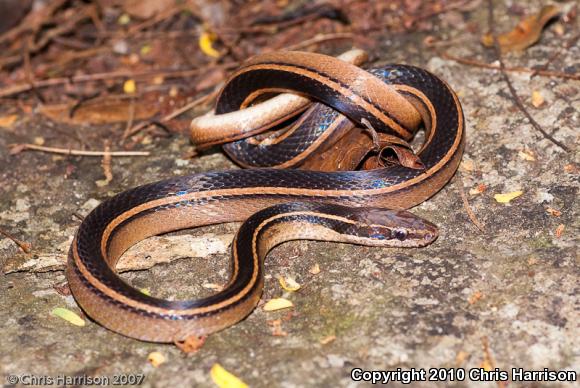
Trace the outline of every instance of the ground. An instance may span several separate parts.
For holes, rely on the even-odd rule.
[[[71,295],[58,291],[65,282],[62,263],[80,218],[102,200],[135,185],[181,174],[235,168],[222,153],[214,152],[190,160],[179,158],[192,149],[184,135],[142,146],[153,154],[143,158],[120,158],[113,161],[114,180],[105,187],[95,183],[103,178],[100,158],[67,157],[31,152],[9,155],[8,144],[27,142],[40,135],[58,141],[57,125],[33,114],[10,129],[0,128],[1,228],[32,244],[32,254],[24,254],[9,238],[0,238],[0,323],[0,375],[73,376],[110,376],[122,374],[145,374],[144,386],[213,385],[208,372],[216,362],[252,386],[358,386],[351,379],[351,369],[380,370],[447,368],[470,368],[580,371],[580,344],[578,282],[578,129],[580,125],[580,81],[510,72],[509,76],[528,110],[555,138],[571,147],[567,153],[541,136],[518,110],[499,72],[458,63],[423,48],[424,33],[386,38],[374,54],[379,62],[401,62],[422,66],[442,77],[456,90],[464,107],[467,126],[466,150],[459,172],[439,194],[412,210],[440,226],[440,238],[429,247],[417,249],[384,249],[332,243],[302,241],[287,243],[275,248],[267,258],[264,301],[281,295],[293,302],[293,309],[269,313],[259,307],[243,322],[209,337],[200,351],[186,356],[174,346],[140,342],[109,331],[85,317],[86,327],[77,327],[50,314],[56,306],[82,313]],[[123,278],[138,288],[148,288],[152,295],[182,299],[210,293],[207,283],[223,284],[228,278],[229,242],[239,224],[226,224],[189,232],[201,253],[169,255],[170,263],[161,263],[145,270],[123,272]],[[504,54],[507,65],[530,68],[542,64],[562,46],[564,40],[549,28],[539,43],[522,53]],[[479,46],[479,34],[443,29],[436,35],[451,44],[455,55],[493,62],[493,53]],[[579,45],[562,52],[552,68],[578,74]],[[286,292],[279,287],[278,275],[294,277],[303,287],[297,292]],[[485,225],[481,232],[469,218],[459,193],[462,185],[474,215]],[[162,352],[167,361],[155,369],[146,359],[152,351]],[[505,204],[497,202],[493,195],[522,190],[522,195]],[[514,19],[497,14],[497,29],[508,30]],[[533,107],[529,99],[535,89],[546,99],[540,108]],[[476,383],[466,378],[454,386],[498,386],[498,382]],[[484,31],[486,13],[484,7],[472,13]],[[272,322],[279,319],[286,335],[274,336]],[[203,246],[210,242],[216,246],[205,252]],[[318,275],[310,271],[316,263],[320,268]],[[434,386],[429,381],[412,386]],[[151,251],[136,250],[135,257]]]

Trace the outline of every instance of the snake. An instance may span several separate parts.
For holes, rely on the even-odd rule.
[[[388,65],[364,69],[336,58],[316,53],[281,51],[261,54],[251,58],[230,75],[216,100],[215,113],[217,117],[251,108],[254,103],[273,93],[295,93],[328,106],[354,121],[410,140],[422,122],[425,129],[425,141],[418,153],[425,168],[420,170],[397,166],[370,170],[326,172],[290,169],[258,168],[205,172],[169,178],[124,191],[102,202],[83,219],[72,242],[67,264],[66,275],[72,294],[80,306],[91,318],[112,331],[143,341],[169,343],[206,336],[229,327],[247,317],[259,303],[264,285],[264,259],[271,248],[285,241],[299,239],[321,240],[382,247],[422,247],[434,241],[438,235],[437,226],[405,210],[433,196],[452,178],[460,163],[465,143],[463,110],[457,96],[448,84],[427,70],[409,65]],[[168,300],[147,295],[121,279],[115,271],[116,263],[126,250],[138,242],[155,235],[212,224],[245,221],[235,236],[232,246],[230,279],[221,291],[207,297],[189,300]],[[321,117],[321,125],[331,126]]]

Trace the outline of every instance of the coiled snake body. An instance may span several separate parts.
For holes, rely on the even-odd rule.
[[[329,172],[271,169],[253,169],[203,173],[171,178],[125,191],[102,203],[84,219],[72,244],[66,274],[74,297],[86,312],[105,327],[125,335],[147,341],[168,342],[180,341],[192,336],[204,336],[234,324],[249,314],[259,301],[263,283],[262,262],[268,250],[279,242],[300,238],[336,241],[382,246],[424,246],[436,238],[437,230],[434,225],[402,210],[426,200],[446,184],[459,166],[464,142],[464,122],[461,106],[454,92],[441,80],[425,70],[410,66],[390,65],[366,71],[325,55],[295,52],[264,54],[253,58],[232,75],[218,98],[216,112],[219,116],[246,107],[263,93],[294,91],[322,102],[359,123],[366,122],[377,130],[391,131],[406,139],[410,138],[421,121],[425,123],[426,141],[418,154],[426,169],[414,170],[399,166],[365,171]],[[133,244],[150,236],[177,230],[211,224],[248,220],[238,233],[232,246],[232,276],[223,291],[206,298],[187,301],[169,301],[145,295],[120,279],[114,271],[117,260]]]

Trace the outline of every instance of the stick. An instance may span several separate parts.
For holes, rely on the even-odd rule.
[[[32,150],[51,153],[80,156],[102,157],[109,154],[112,157],[119,157],[142,156],[149,156],[151,152],[143,151],[124,151],[118,152],[96,151],[88,151],[49,147],[40,146],[32,144],[11,144],[11,154],[15,154],[27,150]]]
[[[488,0],[488,26],[490,35],[493,37],[495,53],[498,61],[499,61],[501,74],[504,80],[507,85],[513,100],[515,104],[526,117],[533,127],[537,130],[547,139],[565,151],[570,152],[567,146],[557,140],[543,129],[535,120],[527,110],[518,95],[510,79],[505,71],[505,65],[502,59],[501,50],[494,32],[493,0]]]
[[[10,96],[31,90],[33,87],[37,88],[53,86],[71,83],[87,82],[120,78],[134,78],[132,79],[161,77],[168,78],[184,78],[196,75],[207,70],[204,68],[197,68],[193,69],[171,71],[159,72],[148,72],[136,73],[128,70],[113,72],[78,75],[71,77],[53,78],[39,81],[35,81],[33,86],[30,83],[25,83],[12,85],[0,90],[0,98]],[[238,66],[240,62],[228,62],[214,67],[217,68],[229,69]]]
[[[459,183],[459,187],[460,195],[462,199],[464,207],[469,218],[472,222],[481,232],[485,233],[485,228],[483,224],[478,220],[475,214],[471,208],[469,204],[467,196],[465,192],[463,181],[463,177],[462,176]]]
[[[538,69],[538,70],[528,68],[520,67],[504,67],[503,71],[510,72],[515,72],[532,73],[532,75],[536,75],[548,77],[560,78],[576,80],[580,80],[580,73],[574,73],[570,74],[566,73]],[[477,67],[495,70],[501,70],[501,67],[498,65],[490,64],[471,59],[454,56],[445,52],[438,54],[443,58],[454,61],[458,63]]]

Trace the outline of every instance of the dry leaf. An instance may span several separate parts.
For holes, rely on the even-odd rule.
[[[154,367],[156,368],[165,362],[166,360],[165,356],[161,353],[156,351],[150,353],[147,358],[148,362]]]
[[[320,273],[321,271],[320,267],[318,263],[316,263],[309,269],[309,273],[316,275]]]
[[[199,46],[202,52],[208,56],[215,58],[219,58],[221,56],[220,52],[213,47],[213,43],[216,41],[217,37],[215,34],[207,31],[204,31],[199,38]]]
[[[466,352],[462,350],[458,352],[456,356],[455,362],[457,366],[461,366],[467,359],[469,357],[469,353]]]
[[[174,341],[175,346],[177,346],[182,352],[187,353],[192,353],[196,352],[203,347],[207,337],[205,336],[195,336],[193,335],[188,337],[182,341]]]
[[[136,85],[135,80],[131,79],[124,81],[123,87],[124,93],[129,94],[134,94],[136,91]]]
[[[531,101],[532,105],[536,108],[538,108],[544,104],[545,102],[545,100],[543,96],[540,91],[536,90],[532,91]]]
[[[270,300],[264,304],[263,309],[265,311],[274,311],[283,309],[293,307],[293,303],[290,301],[284,298],[275,298]]]
[[[489,342],[487,337],[483,337],[482,340],[482,346],[484,354],[484,359],[481,364],[480,367],[486,370],[486,371],[490,371],[494,369],[495,368],[494,361],[491,355],[491,353],[489,347]]]
[[[286,291],[294,292],[300,289],[301,285],[300,284],[296,282],[296,280],[290,277],[285,278],[279,275],[278,279],[281,287]]]
[[[565,229],[565,225],[563,224],[561,224],[556,228],[555,233],[556,238],[560,239]]]
[[[288,335],[288,333],[282,329],[282,320],[280,319],[275,319],[277,320],[272,320],[267,322],[270,327],[271,325],[272,329],[272,335],[275,336],[280,336],[284,337]]]
[[[117,23],[120,25],[128,25],[131,21],[131,19],[129,15],[127,14],[123,14],[118,18]]]
[[[512,192],[499,194],[494,194],[494,199],[499,203],[508,203],[514,199],[522,195],[524,191],[516,191]]]
[[[527,264],[531,266],[537,264],[539,261],[539,259],[535,257],[530,257],[527,262],[529,263]]]
[[[555,23],[555,24],[553,29],[554,33],[560,37],[561,37],[566,33],[564,25],[560,22]]]
[[[559,14],[559,9],[554,5],[544,6],[538,14],[526,17],[511,31],[507,33],[499,35],[497,38],[498,43],[502,52],[520,51],[525,49],[537,42],[545,25],[553,18]],[[493,38],[489,33],[482,37],[481,41],[484,46],[491,47],[494,45]]]
[[[247,388],[248,386],[244,382],[234,375],[223,368],[220,364],[216,363],[212,367],[210,371],[210,375],[213,381],[218,387],[223,388]]]
[[[473,172],[475,169],[475,164],[472,160],[466,159],[464,159],[460,164],[460,168],[462,171]]]
[[[9,115],[0,117],[0,127],[7,128],[11,127],[18,118],[18,115],[14,114],[13,115]]]
[[[83,104],[76,109],[72,118],[69,114],[74,104],[66,104],[44,105],[39,108],[40,113],[52,120],[61,123],[77,125],[85,124],[104,124],[120,122],[126,122],[132,117],[135,121],[148,119],[154,116],[158,111],[160,107],[156,104],[147,102],[133,103],[128,99],[123,99],[116,97],[107,97],[89,101]],[[130,114],[133,109],[133,115]]]
[[[551,215],[556,217],[560,217],[562,215],[561,211],[558,210],[548,206],[546,209],[547,213]]]
[[[567,173],[571,174],[575,174],[579,172],[579,170],[578,166],[573,163],[569,163],[564,166],[564,171]]]
[[[522,150],[520,151],[518,151],[518,156],[522,159],[528,161],[535,161],[536,159],[534,154],[532,151]]]
[[[175,0],[126,0],[121,2],[124,11],[128,14],[137,18],[144,19],[148,19],[160,13],[162,13],[171,7],[175,4]]]
[[[334,335],[329,335],[329,336],[322,338],[319,342],[320,344],[325,345],[334,341],[335,339],[336,341],[336,336]]]
[[[487,190],[487,186],[484,184],[481,183],[476,186],[476,187],[469,190],[469,194],[472,195],[478,195],[486,191]]]
[[[469,304],[473,304],[475,303],[483,297],[483,293],[479,290],[475,292],[469,297],[468,302]]]
[[[86,323],[79,315],[72,311],[65,308],[63,308],[57,307],[59,308],[54,308],[51,312],[51,314],[58,317],[63,319],[72,324],[80,327],[85,326]]]

